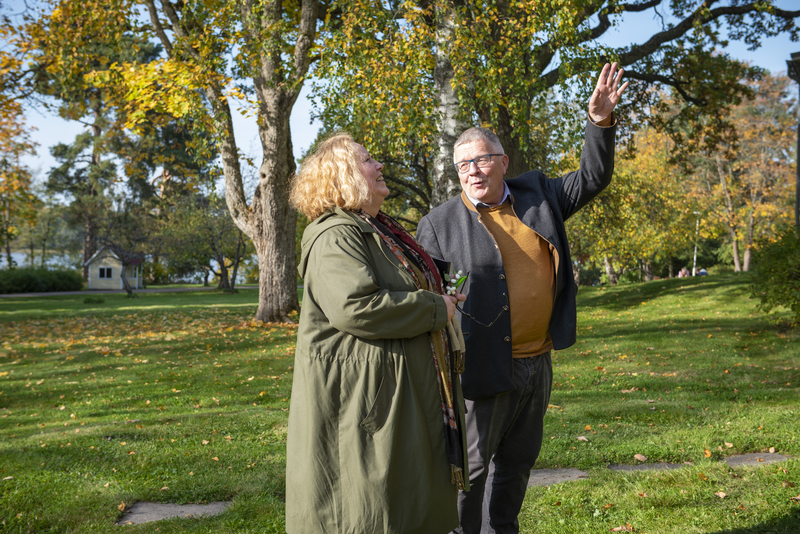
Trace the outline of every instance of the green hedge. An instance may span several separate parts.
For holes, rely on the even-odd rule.
[[[65,269],[50,270],[41,268],[15,268],[11,269],[0,270],[0,293],[6,294],[13,293],[27,293],[61,291],[77,291],[82,289],[83,285],[82,275],[77,271]]]
[[[779,235],[777,240],[773,242],[759,242],[757,250],[757,260],[754,271],[754,283],[752,287],[753,295],[761,300],[760,307],[766,312],[777,306],[782,306],[791,310],[796,324],[800,324],[800,238],[793,227]]]

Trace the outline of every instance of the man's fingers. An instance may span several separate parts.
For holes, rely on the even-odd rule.
[[[610,68],[610,64],[606,63],[601,70],[597,82],[597,89],[601,88],[602,84],[607,84],[608,72]]]
[[[613,81],[613,89],[616,90],[622,78],[624,72],[624,68],[620,68]],[[616,63],[613,65],[616,66]]]

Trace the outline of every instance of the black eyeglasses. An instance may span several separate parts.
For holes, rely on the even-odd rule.
[[[494,156],[501,156],[505,154],[487,154],[485,155],[479,156],[473,159],[461,161],[454,164],[456,171],[460,173],[464,173],[468,172],[472,163],[474,163],[478,168],[482,168],[486,167],[490,165],[492,160],[490,159]]]
[[[479,325],[487,328],[493,326],[499,319],[505,311],[508,311],[509,307],[509,303],[507,294],[503,293],[506,303],[495,318],[488,325],[476,319],[466,312],[456,304],[456,309],[472,321]]]

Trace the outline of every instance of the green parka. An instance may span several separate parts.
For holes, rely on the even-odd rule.
[[[324,533],[329,534],[445,534],[458,526],[457,496],[445,450],[442,409],[428,332],[444,329],[448,319],[443,297],[417,288],[412,278],[369,225],[354,214],[337,209],[313,221],[304,232],[299,271],[305,282],[297,344],[289,421],[287,451],[286,531],[290,534]],[[463,427],[463,398],[458,384],[457,395]]]

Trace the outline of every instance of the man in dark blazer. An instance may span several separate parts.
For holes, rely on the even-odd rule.
[[[550,351],[570,347],[576,340],[576,291],[564,222],[609,185],[613,172],[616,120],[612,112],[629,83],[620,84],[623,71],[614,65],[604,65],[589,103],[585,139],[579,170],[553,180],[534,170],[504,181],[509,161],[495,133],[483,128],[472,128],[464,132],[454,145],[454,159],[463,192],[421,218],[416,237],[432,256],[451,262],[454,269],[470,273],[463,292],[467,294],[461,321],[466,343],[466,363],[461,383],[467,404],[466,420],[468,440],[470,491],[459,494],[460,534],[519,533],[518,517],[527,487],[529,476],[542,444],[543,420],[549,401],[552,382]],[[492,481],[490,489],[485,486],[490,472]]]

